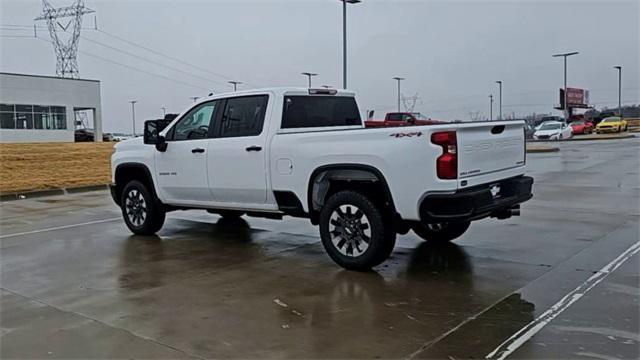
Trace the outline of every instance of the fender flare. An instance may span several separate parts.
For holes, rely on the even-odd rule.
[[[388,183],[380,170],[379,170],[373,166],[369,165],[354,163],[343,163],[339,164],[332,164],[319,166],[312,172],[308,182],[307,193],[307,199],[308,213],[313,223],[316,220],[318,211],[314,208],[314,194],[315,180],[324,172],[335,170],[356,170],[371,174],[375,181],[379,181],[383,188],[385,200],[390,204],[393,213],[396,213],[396,210],[392,195]]]
[[[126,162],[120,164],[116,166],[114,173],[115,187],[115,193],[113,193],[114,200],[119,206],[120,199],[123,189],[126,184],[117,182],[119,173],[132,169],[142,172],[144,177],[144,182],[149,185],[152,195],[158,203],[161,203],[156,191],[155,187],[156,185],[154,181],[153,177],[149,169],[145,164],[136,162]]]

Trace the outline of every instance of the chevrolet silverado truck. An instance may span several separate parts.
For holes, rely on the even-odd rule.
[[[135,234],[150,235],[161,230],[167,211],[201,209],[227,217],[247,216],[280,219],[286,216],[308,218],[312,224],[318,225],[321,241],[328,255],[342,267],[353,270],[366,270],[383,262],[393,250],[397,234],[405,234],[412,230],[423,239],[430,241],[450,241],[462,235],[473,221],[489,217],[504,219],[519,214],[519,204],[530,199],[533,179],[525,175],[525,150],[523,122],[513,121],[443,124],[402,128],[365,128],[353,93],[346,90],[322,89],[275,88],[216,95],[199,100],[173,120],[152,120],[145,123],[144,136],[116,144],[112,156],[112,198],[120,206],[126,226]]]

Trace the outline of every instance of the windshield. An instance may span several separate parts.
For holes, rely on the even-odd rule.
[[[577,122],[573,122],[572,125],[584,125],[584,122],[580,121],[575,121]]]
[[[601,121],[604,123],[608,123],[621,121],[620,120],[620,118],[616,117],[609,117],[611,118],[607,118]]]
[[[541,128],[540,130],[549,130],[560,129],[561,125],[559,124],[544,124]]]
[[[558,119],[558,117],[554,116],[545,116],[547,117],[542,117],[541,120],[542,122],[551,121],[557,121]]]
[[[413,116],[418,120],[428,120],[430,119],[426,116],[420,113],[412,113]]]

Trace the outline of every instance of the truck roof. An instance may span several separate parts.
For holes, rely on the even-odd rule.
[[[197,99],[197,103],[203,102],[211,100],[233,96],[243,96],[260,94],[271,93],[275,95],[325,95],[321,93],[330,91],[335,93],[330,95],[326,94],[326,96],[344,96],[353,97],[356,95],[353,91],[346,89],[335,89],[295,87],[270,87],[266,88],[262,88],[243,90],[233,92],[219,93]],[[310,91],[321,92],[318,94],[310,94]]]

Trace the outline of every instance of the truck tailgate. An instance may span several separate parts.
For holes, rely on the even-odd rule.
[[[525,165],[525,139],[522,121],[505,121],[501,122],[471,123],[461,125],[457,131],[458,159],[458,171],[459,187],[467,187],[475,185],[488,183],[523,174]]]

